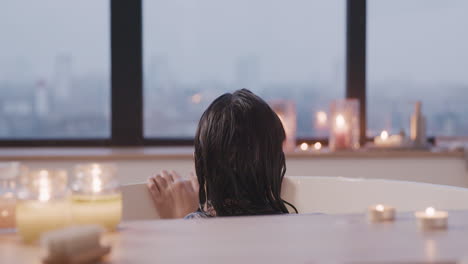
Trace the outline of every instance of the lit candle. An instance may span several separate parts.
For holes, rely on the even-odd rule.
[[[333,130],[334,135],[335,145],[334,144],[335,149],[346,149],[350,147],[350,137],[348,129],[348,126],[344,117],[342,114],[338,114],[335,118],[335,124]]]
[[[44,232],[65,227],[69,224],[69,203],[66,197],[66,171],[60,171],[40,170],[31,172],[27,177],[21,188],[18,196],[19,200],[16,209],[16,224],[18,231],[24,242],[29,243],[36,241],[40,236]]]
[[[4,196],[0,198],[0,228],[14,228],[15,226],[15,215],[16,203],[15,199],[13,195],[2,195]]]
[[[314,145],[314,150],[318,151],[321,150],[322,146],[323,145],[319,142],[316,142]]]
[[[380,135],[374,138],[374,145],[378,147],[397,147],[402,145],[403,141],[403,137],[400,135],[389,135],[389,133],[385,130],[383,130]]]
[[[296,109],[294,101],[282,100],[274,100],[269,102],[270,107],[276,114],[281,122],[285,132],[286,138],[283,144],[283,149],[286,151],[295,151],[297,146],[296,143],[296,131],[297,127],[296,120]]]
[[[15,195],[16,183],[16,179],[20,172],[20,167],[19,163],[15,162],[0,162],[0,228],[15,228],[15,217],[16,199]]]
[[[327,116],[326,112],[322,111],[318,111],[316,114],[316,123],[318,128],[323,128],[327,126]]]
[[[98,224],[110,231],[115,230],[121,219],[122,213],[122,199],[117,179],[116,179],[114,166],[102,164],[86,164],[76,166],[75,180],[72,186],[72,220],[74,224],[84,225],[89,224]]]
[[[303,142],[300,146],[300,149],[303,151],[307,151],[309,149],[309,145],[308,144],[304,142],[304,144]]]
[[[422,229],[428,230],[433,229],[445,229],[447,228],[448,218],[448,212],[444,211],[436,211],[433,207],[429,207],[424,211],[419,211],[415,213],[418,222],[418,226]]]
[[[389,221],[393,221],[395,217],[395,208],[390,206],[388,206],[381,204],[377,204],[379,205],[375,205],[368,208],[368,217],[370,221],[376,222]]]

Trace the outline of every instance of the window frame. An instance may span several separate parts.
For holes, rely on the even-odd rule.
[[[85,147],[154,146],[188,146],[193,145],[193,138],[144,138],[143,129],[143,80],[142,5],[142,0],[110,0],[110,29],[111,37],[110,41],[111,63],[111,138],[79,139],[40,139],[0,140],[0,147],[75,147],[80,146]],[[346,0],[346,50],[345,54],[346,62],[346,98],[357,98],[360,102],[360,141],[362,145],[367,141],[366,134],[366,0]],[[298,138],[297,142],[320,142],[326,145],[329,139],[324,138]]]

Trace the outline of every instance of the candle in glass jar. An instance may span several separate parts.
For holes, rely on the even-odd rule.
[[[0,228],[14,228],[15,226],[15,218],[16,202],[12,194],[11,198],[6,196],[8,195],[3,195],[3,196],[0,200]]]
[[[39,170],[41,171],[32,172],[28,179],[24,184],[19,194],[19,200],[16,207],[16,224],[18,231],[24,242],[29,243],[36,241],[42,233],[52,230],[66,227],[69,223],[69,203],[66,196],[66,171],[58,171],[54,172],[46,170]]]
[[[343,115],[342,114],[338,114],[335,119],[335,124],[333,132],[335,137],[335,149],[345,149],[350,147],[349,143],[350,141],[348,127],[345,119]]]
[[[426,230],[435,229],[445,229],[447,228],[448,216],[448,212],[444,211],[436,211],[433,207],[429,207],[424,211],[419,211],[415,213],[418,222],[418,226],[422,229]]]
[[[118,189],[118,183],[115,174],[115,170],[112,165],[96,164],[77,165],[73,187],[72,202],[72,215],[73,223],[81,225],[90,224],[98,224],[110,231],[116,230],[117,226],[120,222],[122,215],[122,199],[120,191]]]
[[[21,168],[20,164],[17,162],[0,162],[0,228],[14,228],[15,226],[16,194],[15,196],[16,184],[16,177],[20,174]]]

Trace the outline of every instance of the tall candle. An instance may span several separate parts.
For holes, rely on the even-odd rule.
[[[15,193],[16,187],[16,177],[20,174],[21,168],[20,164],[17,162],[0,162],[0,228],[15,228],[15,217],[16,197]]]
[[[79,165],[76,167],[74,184],[72,186],[73,193],[71,198],[72,202],[72,215],[73,223],[81,225],[88,224],[98,224],[110,231],[115,230],[120,222],[122,215],[122,199],[115,173],[115,167],[108,164],[96,164],[89,164]]]
[[[338,114],[335,119],[335,124],[333,132],[335,137],[335,149],[345,149],[350,147],[350,137],[348,129],[348,126],[344,117],[342,114]]]
[[[18,231],[24,242],[29,243],[36,241],[42,233],[52,230],[66,227],[69,223],[69,202],[66,196],[66,171],[61,171],[40,170],[31,172],[24,182],[19,194],[19,200],[16,207],[16,224]]]
[[[0,200],[0,228],[14,228],[15,226],[15,218],[16,202],[14,198],[13,197],[9,198],[8,198],[4,195]]]

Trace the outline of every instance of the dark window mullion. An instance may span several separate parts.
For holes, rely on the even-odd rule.
[[[111,144],[115,146],[136,146],[143,144],[143,103],[142,80],[142,5],[141,0],[111,0],[111,58],[112,116],[112,125]]]
[[[366,0],[347,0],[347,12],[346,51],[346,97],[359,99],[360,104],[360,143],[363,144],[366,142]]]

